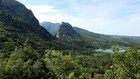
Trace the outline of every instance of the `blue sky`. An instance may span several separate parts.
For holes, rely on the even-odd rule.
[[[63,22],[68,22],[74,26],[76,26],[93,32],[105,34],[118,35],[119,35],[140,36],[140,0],[16,0],[26,5],[27,8],[32,10],[35,15],[40,22],[46,21],[55,22],[53,23],[65,21]]]

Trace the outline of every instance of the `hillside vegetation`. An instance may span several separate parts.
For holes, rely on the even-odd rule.
[[[94,34],[83,30],[79,30],[79,32],[73,29],[70,24],[64,23],[63,27],[59,29],[58,38],[50,34],[45,28],[40,26],[38,20],[34,17],[33,12],[29,10],[22,4],[14,0],[0,0],[0,79],[140,79],[140,46],[137,45],[135,41],[130,40],[130,43],[127,40],[125,44],[123,39],[123,41],[117,40],[123,37],[119,37],[111,38],[111,36],[102,35],[98,34]],[[106,48],[116,44],[119,45],[130,46],[131,48],[124,52],[119,52],[119,46],[113,46],[113,53],[98,53],[94,51],[94,48]],[[136,37],[132,40],[138,40]],[[64,29],[65,26],[70,28],[68,29],[66,28]]]

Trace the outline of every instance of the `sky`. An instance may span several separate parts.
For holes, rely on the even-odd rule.
[[[32,10],[34,14],[39,21],[40,22],[47,21],[55,23],[59,22],[60,24],[63,20],[63,22],[67,22],[71,24],[73,26],[79,27],[93,32],[98,33],[112,35],[121,35],[136,36],[140,36],[140,0],[16,0],[24,4],[27,8]]]

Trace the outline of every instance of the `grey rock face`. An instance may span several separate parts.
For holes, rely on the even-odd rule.
[[[79,35],[73,28],[69,23],[62,22],[61,26],[60,26],[59,30],[56,35],[56,37],[66,41],[71,41],[78,35]]]

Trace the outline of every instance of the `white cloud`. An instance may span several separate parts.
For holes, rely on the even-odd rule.
[[[26,7],[32,10],[35,14],[39,14],[50,13],[56,13],[58,11],[54,9],[54,7],[47,5],[27,5]]]
[[[55,9],[54,8],[53,6],[45,5],[26,5],[27,8],[32,10],[35,15],[39,20],[40,22],[47,21],[52,21],[53,23],[53,21],[57,22],[56,19],[60,18],[60,17],[59,13],[58,15],[59,11]]]
[[[35,15],[39,20],[41,22],[45,21],[58,22],[66,21],[67,22],[71,22],[74,23],[72,22],[77,21],[79,20],[75,17],[71,15],[66,15],[68,14],[63,13],[63,11],[55,9],[53,6],[45,5],[26,5],[27,8],[32,10]]]

